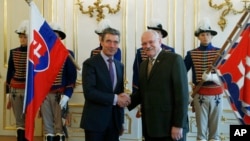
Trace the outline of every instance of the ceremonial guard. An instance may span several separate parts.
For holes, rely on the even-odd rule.
[[[197,125],[197,141],[220,141],[219,132],[219,123],[221,118],[222,110],[223,89],[220,83],[215,67],[211,72],[207,74],[206,71],[212,64],[218,54],[219,48],[212,45],[211,41],[214,36],[217,35],[217,32],[211,29],[208,19],[203,19],[198,25],[198,27],[194,34],[200,42],[200,46],[192,50],[188,51],[186,55],[184,60],[187,70],[187,71],[192,70],[192,81],[195,88],[203,78],[204,82],[197,92],[194,95],[192,104],[194,105],[196,121]]]
[[[72,61],[68,56],[64,64],[58,74],[52,86],[50,91],[43,102],[41,108],[41,112],[43,120],[44,128],[45,140],[48,141],[65,141],[65,130],[63,130],[62,111],[67,108],[67,103],[70,98],[71,98],[76,81],[77,74],[76,67]],[[63,32],[58,24],[52,23],[50,25],[53,30],[58,37],[62,40],[66,38],[66,34]],[[73,58],[74,54],[70,49],[69,52],[70,53]]]
[[[20,46],[16,48],[10,50],[9,58],[8,63],[7,77],[6,84],[7,104],[7,109],[13,108],[13,110],[15,118],[17,133],[17,141],[27,141],[25,138],[25,116],[23,112],[24,95],[25,91],[26,73],[27,54],[28,36],[28,32],[29,22],[26,20],[20,24],[19,28],[15,31],[18,35],[20,43]]]

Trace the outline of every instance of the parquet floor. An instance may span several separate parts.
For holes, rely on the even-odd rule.
[[[17,141],[17,140],[15,136],[0,136],[0,141]],[[44,141],[43,138],[44,137],[34,137],[34,141]]]

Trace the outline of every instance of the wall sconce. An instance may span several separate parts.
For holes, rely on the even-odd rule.
[[[227,19],[226,21],[225,16],[226,16],[231,12],[236,15],[237,14],[243,13],[245,10],[246,8],[247,10],[247,3],[250,2],[250,0],[243,0],[240,2],[244,2],[244,6],[245,5],[243,9],[241,10],[237,10],[233,8],[233,2],[232,4],[231,0],[224,0],[224,3],[218,4],[220,5],[214,4],[213,5],[213,0],[209,0],[209,6],[217,10],[219,10],[224,9],[221,14],[220,16],[220,20],[218,21],[218,25],[219,25],[222,31],[223,31],[227,23]]]
[[[84,10],[83,7],[83,2],[80,2],[80,0],[78,0],[77,6],[78,4],[80,8],[79,8],[82,14],[89,14],[90,17],[93,17],[93,13],[96,12],[97,12],[97,17],[96,19],[98,22],[105,18],[105,16],[103,12],[103,9],[106,8],[108,9],[108,13],[111,14],[115,14],[119,11],[121,6],[120,7],[121,0],[118,0],[118,2],[116,6],[116,8],[111,8],[109,4],[101,4],[102,0],[95,0],[97,1],[93,3],[93,6],[88,6],[88,10]]]

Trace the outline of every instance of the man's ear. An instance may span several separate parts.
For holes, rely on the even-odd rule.
[[[101,46],[103,46],[104,42],[105,41],[101,40],[100,41]]]
[[[162,43],[162,38],[159,38],[159,41],[161,45]]]

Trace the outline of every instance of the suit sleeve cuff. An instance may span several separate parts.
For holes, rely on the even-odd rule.
[[[114,104],[114,107],[117,103],[118,97],[116,93],[114,96],[113,106]]]

